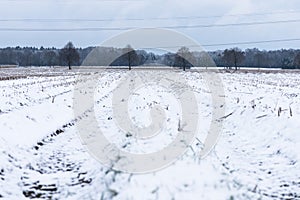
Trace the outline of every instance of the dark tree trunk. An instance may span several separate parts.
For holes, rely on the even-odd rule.
[[[130,71],[131,69],[131,57],[130,53],[132,52],[128,52],[128,65]]]

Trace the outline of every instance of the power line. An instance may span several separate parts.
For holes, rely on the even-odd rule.
[[[147,47],[144,49],[161,49],[176,48],[187,47],[191,48],[196,47],[206,47],[223,46],[228,46],[239,45],[256,44],[271,43],[288,42],[296,41],[300,41],[300,38],[291,38],[287,39],[279,39],[269,40],[251,41],[234,42],[226,43],[222,43],[206,44],[200,45],[202,44],[196,45],[184,45],[178,46],[180,45],[174,46],[167,46],[151,47]]]
[[[255,22],[248,22],[236,23],[222,24],[218,24],[200,25],[192,25],[174,26],[166,26],[162,28],[171,28],[169,29],[176,28],[180,28],[178,29],[185,28],[202,28],[219,27],[236,26],[243,26],[260,25],[272,24],[289,23],[293,23],[300,22],[300,19],[297,19],[293,20],[285,20],[273,21]]]
[[[293,10],[289,11],[275,11],[271,12],[255,13],[245,13],[235,14],[221,15],[201,16],[190,16],[170,17],[163,17],[143,18],[106,18],[102,19],[94,18],[87,19],[77,18],[56,18],[52,19],[48,18],[40,19],[36,18],[18,19],[0,19],[0,22],[47,22],[45,23],[58,22],[97,22],[118,21],[148,21],[154,20],[152,21],[159,20],[185,20],[190,19],[188,20],[195,19],[202,19],[217,18],[226,17],[247,16],[257,16],[270,15],[279,14],[296,13],[300,13],[300,10]]]
[[[256,44],[270,43],[274,43],[287,42],[300,41],[300,38],[288,38],[284,39],[278,39],[268,40],[250,41],[233,42],[227,43],[216,43],[210,44],[188,45],[184,45],[178,46],[180,45],[174,46],[164,46],[148,47],[144,47],[144,49],[160,49],[175,48],[188,47],[192,48],[193,47],[206,47],[223,46],[228,46],[239,45]]]
[[[23,32],[83,32],[90,31],[88,32],[97,31],[118,31],[136,29],[141,27],[88,27],[86,28],[0,28],[0,31],[4,31]],[[184,25],[168,26],[154,27],[156,28],[177,29],[184,29],[203,28],[222,27],[243,26],[262,25],[273,24],[292,23],[296,23],[300,22],[300,19],[296,19],[294,20],[286,20],[274,21],[252,22],[235,23],[223,24],[215,24],[193,25]]]
[[[300,41],[300,38],[293,38],[291,39],[279,39],[269,40],[253,41],[237,42],[227,43],[211,44],[205,44],[201,46],[209,47],[218,46],[222,46],[239,45],[254,44],[271,43],[285,42]]]

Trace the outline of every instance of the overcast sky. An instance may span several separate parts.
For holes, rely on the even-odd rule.
[[[121,30],[85,31],[59,32],[37,32],[7,31],[8,28],[27,29],[70,29],[74,28],[145,27],[155,27],[201,25],[228,24],[236,24],[248,22],[282,21],[289,20],[300,20],[300,0],[294,0],[185,0],[127,0],[16,0],[0,0],[0,47],[12,46],[61,47],[69,41],[73,41],[76,46],[84,47],[91,46],[97,46],[107,39],[122,32]],[[176,28],[175,30],[190,36],[202,45],[213,44],[269,40],[300,38],[300,22],[295,22],[291,23],[284,23],[266,24],[247,26],[237,26],[194,28]],[[257,47],[263,49],[300,48],[300,41],[241,45],[232,45],[238,46],[244,49],[247,48]],[[103,21],[67,21],[61,19],[90,19],[94,20],[105,19],[112,19]],[[209,50],[228,48],[232,46],[214,46],[205,48]],[[145,20],[131,20],[136,18]],[[251,13],[253,15],[240,15]],[[165,18],[160,20],[152,18]],[[40,19],[38,20],[29,20],[27,19]],[[177,17],[186,17],[181,19]],[[13,21],[17,19],[22,21]]]

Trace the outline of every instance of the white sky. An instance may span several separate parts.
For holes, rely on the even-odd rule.
[[[28,46],[61,47],[69,41],[73,41],[74,45],[79,47],[95,46],[100,44],[105,40],[123,31],[74,32],[27,32],[3,31],[3,28],[64,28],[105,27],[157,27],[166,26],[189,25],[241,23],[246,22],[267,21],[290,20],[300,19],[300,0],[294,0],[185,0],[128,0],[130,1],[122,0],[0,0],[0,47],[13,46]],[[300,38],[300,22],[286,23],[249,26],[211,27],[207,28],[177,29],[176,30],[193,38],[201,44],[212,44],[279,39],[296,38]],[[240,45],[241,49],[256,47],[263,49],[300,48],[300,41],[287,42],[262,44]],[[50,22],[40,21],[36,22],[24,21],[19,22],[7,21],[3,21],[9,19],[63,19],[114,19],[113,21],[95,22],[78,22],[54,21]],[[273,14],[264,15],[238,16],[227,16],[225,15],[252,13],[265,13],[274,12]],[[207,18],[174,19],[174,17],[205,16],[214,16],[217,15],[223,17]],[[215,47],[207,47],[208,50],[228,48],[232,46],[217,46]],[[164,20],[149,20],[149,18],[166,17],[172,19]],[[142,18],[147,20],[120,20],[129,18]],[[294,12],[285,13],[286,11],[298,11]]]

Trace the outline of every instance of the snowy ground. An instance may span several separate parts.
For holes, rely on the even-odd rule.
[[[177,162],[157,172],[137,175],[124,173],[102,165],[91,156],[81,142],[76,125],[81,120],[91,113],[89,107],[76,117],[73,111],[73,92],[76,84],[91,81],[89,71],[79,73],[57,68],[28,69],[1,69],[0,74],[0,158],[0,197],[11,199],[33,198],[54,199],[218,199],[300,199],[300,97],[300,73],[263,73],[259,72],[241,73],[219,73],[223,81],[226,100],[226,116],[224,116],[223,131],[215,148],[203,161],[196,154],[200,145],[196,142]],[[131,101],[134,106],[130,107],[131,119],[135,124],[149,123],[147,112],[154,102],[166,108],[166,113],[170,118],[165,134],[156,140],[140,142],[120,135],[112,120],[111,96],[125,71],[119,70],[104,70],[97,73],[101,76],[98,82],[98,89],[95,96],[95,112],[100,125],[106,136],[121,148],[134,152],[153,151],[166,145],[172,140],[177,123],[178,108],[173,103],[171,95],[155,87],[140,90]],[[207,129],[210,116],[210,99],[200,72],[179,72],[192,87],[199,102],[200,120],[203,130]],[[201,141],[204,136],[200,130],[198,137]],[[160,92],[168,97],[167,102],[165,96],[154,95]],[[142,76],[146,76],[147,72],[138,72]]]

